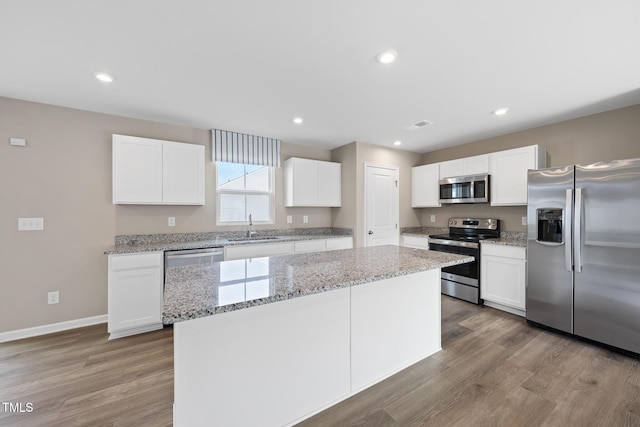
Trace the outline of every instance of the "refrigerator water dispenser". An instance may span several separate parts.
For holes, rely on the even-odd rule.
[[[538,232],[537,241],[544,242],[563,243],[563,234],[562,230],[563,222],[563,209],[556,209],[542,208],[537,210],[537,230]]]

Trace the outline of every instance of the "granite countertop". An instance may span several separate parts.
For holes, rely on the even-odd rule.
[[[525,247],[527,246],[526,233],[522,232],[501,232],[501,235],[499,239],[495,239],[483,240],[480,242],[483,244],[495,244],[508,246]]]
[[[258,230],[258,235],[250,239],[246,239],[246,231],[241,231],[222,233],[207,232],[201,233],[188,233],[116,236],[116,244],[104,252],[105,255],[175,250],[198,249],[255,244],[334,238],[351,237],[353,233],[351,229],[320,228],[308,228],[306,229],[266,230]]]
[[[279,301],[414,273],[473,261],[473,257],[388,245],[314,253],[289,255],[218,262],[209,266],[201,265],[177,266],[168,268],[166,273],[163,318],[163,324],[172,324],[177,322]]]
[[[401,229],[401,235],[413,235],[417,236],[426,237],[430,235],[439,234],[449,234],[449,228],[433,227],[409,227]]]
[[[496,244],[509,246],[526,247],[526,233],[522,232],[516,232],[506,231],[500,233],[500,238],[494,239],[482,240],[481,243]],[[449,228],[421,227],[412,227],[410,228],[404,228],[401,230],[401,234],[406,235],[411,235],[425,237],[435,234],[449,234]]]

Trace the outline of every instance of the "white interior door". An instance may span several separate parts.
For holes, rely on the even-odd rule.
[[[398,168],[394,166],[382,166],[365,164],[365,246],[372,246],[390,244],[399,245],[398,215],[399,209]]]

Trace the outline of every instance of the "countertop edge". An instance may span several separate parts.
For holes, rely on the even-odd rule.
[[[346,238],[353,238],[353,235],[335,234],[321,234],[317,235],[306,235],[284,236],[274,239],[262,240],[258,237],[255,241],[248,240],[238,241],[229,241],[221,239],[219,241],[213,240],[195,241],[173,242],[155,243],[135,245],[116,245],[105,251],[103,255],[131,254],[136,253],[153,252],[175,250],[222,248],[228,246],[242,246],[254,244],[284,243],[294,241]]]
[[[415,268],[369,277],[348,282],[343,282],[302,291],[298,291],[274,296],[217,307],[183,313],[178,316],[167,316],[163,315],[162,321],[164,325],[171,325],[180,322],[209,316],[268,304],[316,294],[344,288],[351,287],[392,278],[423,272],[473,261],[474,258],[469,256],[455,255],[461,258],[455,260],[447,261]]]

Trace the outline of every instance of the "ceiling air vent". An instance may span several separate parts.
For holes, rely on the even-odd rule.
[[[423,120],[418,122],[411,125],[405,127],[406,130],[408,130],[412,131],[426,127],[427,127],[433,124],[433,122],[425,120]]]

